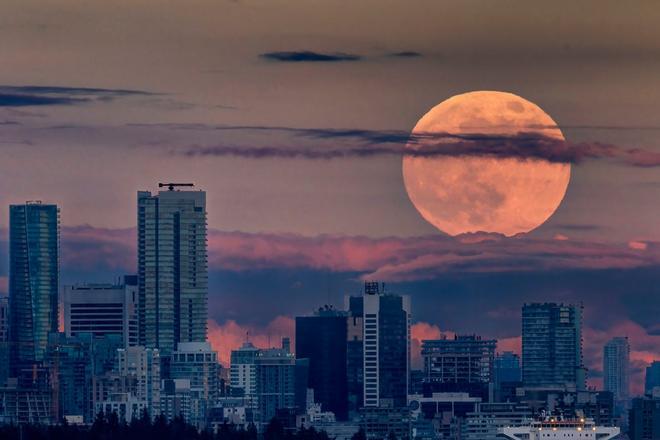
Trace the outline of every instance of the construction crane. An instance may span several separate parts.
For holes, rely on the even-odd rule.
[[[175,187],[192,187],[195,185],[192,183],[159,183],[158,186],[159,188],[166,187],[167,187],[169,191],[173,191]]]

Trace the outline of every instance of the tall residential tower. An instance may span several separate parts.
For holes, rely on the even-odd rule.
[[[606,343],[603,350],[603,359],[604,391],[612,391],[616,405],[622,407],[626,407],[629,397],[629,362],[630,346],[627,337],[615,337]]]
[[[11,366],[14,373],[21,369],[44,360],[49,332],[55,332],[58,328],[59,244],[59,208],[55,205],[43,204],[39,202],[27,202],[26,204],[10,206],[10,235],[9,242],[10,259],[9,276],[10,328]]]
[[[179,342],[202,342],[206,341],[207,299],[208,294],[207,279],[206,207],[205,191],[179,190],[180,186],[193,186],[189,184],[160,184],[169,188],[154,195],[149,192],[138,192],[138,313],[140,345],[159,348],[161,355],[169,356]]]
[[[560,389],[572,389],[583,390],[585,386],[585,371],[582,358],[582,337],[581,332],[582,306],[547,303],[524,304],[522,311],[522,374],[525,387]]]

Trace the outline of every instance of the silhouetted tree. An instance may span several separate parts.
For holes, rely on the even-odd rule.
[[[352,436],[351,440],[366,440],[366,434],[363,428],[361,428]]]

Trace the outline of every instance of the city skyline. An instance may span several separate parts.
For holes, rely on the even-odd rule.
[[[231,351],[241,346],[249,333],[250,340],[260,348],[268,348],[271,344],[276,345],[276,341],[283,337],[288,337],[295,342],[295,316],[310,316],[318,305],[314,308],[291,315],[279,315],[273,320],[267,323],[255,323],[251,326],[240,326],[233,320],[227,321],[224,326],[219,326],[210,315],[207,324],[209,328],[208,339],[219,353],[219,359],[225,366],[229,365]],[[474,328],[469,328],[465,331],[454,332],[442,330],[440,326],[417,320],[411,327],[411,359],[413,368],[422,368],[422,342],[426,339],[437,339],[442,337],[470,333],[475,333]],[[602,348],[610,338],[608,334],[594,335],[595,344],[587,343],[584,352],[591,367],[585,364],[588,386],[602,389],[605,385],[602,378]],[[634,358],[630,368],[631,380],[630,379],[632,394],[640,394],[644,389],[644,380],[647,363],[645,358],[635,369]],[[497,353],[509,351],[522,355],[522,332],[506,338],[493,337],[498,341]],[[621,334],[614,334],[611,338],[626,337],[637,329],[624,327]],[[341,294],[341,298],[354,292],[330,292],[325,299]],[[59,330],[65,330],[63,317],[59,318]],[[333,306],[338,307],[342,301],[329,301]],[[204,191],[197,189],[193,193],[205,195]],[[106,280],[94,278],[92,284]],[[486,337],[491,337],[488,333],[476,332]],[[61,283],[63,289],[72,283]],[[63,306],[63,299],[60,297],[60,310]],[[40,201],[34,206],[44,206]],[[138,194],[148,194],[143,191],[138,191]],[[645,353],[646,356],[655,356],[651,353]],[[361,290],[361,285],[357,284],[357,289]],[[168,191],[160,191],[160,195]],[[79,279],[74,284],[81,283]],[[600,350],[601,356],[596,356]],[[589,353],[593,353],[590,360]],[[114,278],[120,278],[119,274]]]
[[[4,0],[0,16],[0,399],[36,399],[39,409],[34,420],[60,419],[69,408],[88,423],[99,406],[137,421],[139,411],[160,412],[171,419],[180,411],[201,429],[228,418],[247,429],[252,416],[261,434],[275,416],[284,425],[326,427],[342,438],[356,420],[372,429],[368,439],[407,432],[422,440],[472,439],[491,417],[527,428],[527,417],[566,411],[590,420],[594,428],[616,425],[637,434],[644,421],[643,413],[660,401],[660,5],[654,0],[640,0],[634,6],[616,0],[586,0],[578,3],[485,0]],[[570,429],[592,427],[582,420]]]

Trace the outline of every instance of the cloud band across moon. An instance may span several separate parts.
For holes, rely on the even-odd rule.
[[[517,158],[523,160],[539,159],[551,162],[579,164],[587,160],[608,159],[622,164],[640,167],[660,167],[660,152],[642,148],[630,148],[594,141],[577,143],[555,139],[535,133],[522,133],[512,136],[496,136],[485,134],[419,133],[411,134],[399,131],[299,129],[280,127],[218,127],[217,130],[232,130],[287,131],[298,137],[312,139],[342,141],[327,147],[315,143],[277,146],[257,145],[233,145],[222,143],[211,145],[192,145],[176,149],[176,153],[187,157],[204,156],[226,156],[253,159],[271,158],[324,160],[389,156],[433,157],[461,157],[472,156],[502,158]],[[418,145],[422,148],[407,148],[406,145]]]

